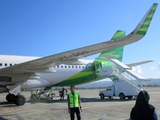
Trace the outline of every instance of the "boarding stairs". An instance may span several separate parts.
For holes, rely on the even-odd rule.
[[[126,82],[132,86],[132,87],[138,91],[140,91],[142,88],[137,84],[131,81],[133,81],[133,78],[130,76],[124,74],[122,75],[119,71],[114,68],[113,69],[113,73],[111,74],[114,74],[116,76],[120,79]]]
[[[146,80],[146,79],[139,75],[135,72],[132,70],[133,69],[129,67],[116,59],[110,59],[110,61],[111,61],[117,66],[112,68],[113,70],[112,74],[116,76],[122,80],[126,82],[132,86],[134,88],[139,91],[143,88],[141,86],[132,81],[134,80],[132,79],[136,79],[134,81],[136,81],[140,82]],[[125,73],[127,74],[124,74]]]

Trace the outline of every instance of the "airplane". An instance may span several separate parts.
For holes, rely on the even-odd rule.
[[[22,88],[34,88],[41,87],[50,88],[54,86],[64,86],[77,85],[81,84],[95,81],[100,80],[107,77],[102,75],[98,75],[100,68],[107,68],[105,69],[111,68],[114,64],[105,58],[115,58],[122,62],[123,50],[123,46],[130,44],[139,40],[143,38],[147,32],[148,29],[158,4],[154,3],[139,23],[133,31],[129,34],[125,36],[125,31],[119,30],[114,34],[111,40],[88,46],[68,51],[40,58],[40,57],[21,56],[11,55],[0,55],[0,93],[6,92],[10,93],[6,97],[6,101],[15,103],[18,106],[24,105],[26,101],[25,97],[20,94]],[[95,60],[86,60],[80,59],[94,54],[102,52]],[[104,73],[109,77],[110,73]]]

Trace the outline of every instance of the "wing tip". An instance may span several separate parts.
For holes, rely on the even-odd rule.
[[[158,3],[154,3],[153,5],[156,6],[154,5],[158,5]]]
[[[151,7],[144,16],[140,22],[137,26],[134,31],[134,33],[144,36],[147,32],[153,17],[155,12],[158,5],[158,3],[153,3],[153,5]]]

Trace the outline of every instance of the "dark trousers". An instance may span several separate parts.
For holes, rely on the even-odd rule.
[[[60,100],[64,100],[64,94],[62,92]]]
[[[74,116],[76,112],[77,120],[81,120],[81,117],[79,107],[74,107],[76,108],[70,108],[71,111],[70,116],[71,120],[74,120]]]

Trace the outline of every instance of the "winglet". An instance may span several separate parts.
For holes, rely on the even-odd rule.
[[[158,3],[154,3],[148,11],[140,22],[132,33],[134,33],[144,36],[146,34],[149,27],[151,21],[155,12],[158,5]]]

